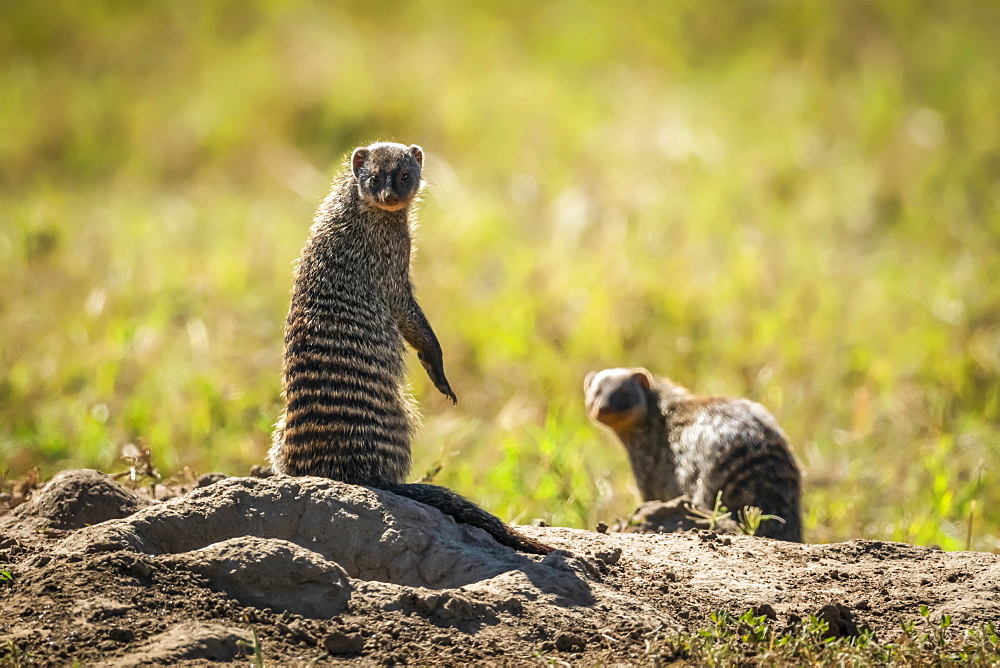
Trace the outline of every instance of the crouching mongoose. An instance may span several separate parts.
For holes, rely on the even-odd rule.
[[[773,416],[761,405],[745,399],[696,395],[666,378],[655,378],[644,368],[615,368],[587,374],[584,384],[586,406],[590,419],[611,428],[625,448],[643,501],[668,500],[686,494],[698,508],[713,509],[720,490],[722,504],[737,513],[747,506],[760,508],[764,514],[777,516],[785,521],[764,520],[756,534],[788,541],[802,542],[800,510],[800,474],[786,438]]]

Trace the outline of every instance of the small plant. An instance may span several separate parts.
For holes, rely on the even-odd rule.
[[[237,641],[238,646],[245,649],[252,650],[253,656],[252,665],[256,668],[265,668],[261,641],[255,629],[251,629],[252,637],[252,642],[242,639]]]
[[[8,570],[4,569],[0,569],[0,583],[12,583],[14,579],[12,574]]]
[[[720,489],[717,495],[713,509],[705,509],[688,504],[685,504],[685,508],[694,515],[687,516],[687,518],[693,520],[697,523],[706,525],[707,529],[714,530],[718,522],[730,518],[731,514],[726,507],[722,505],[721,500],[722,493]]]
[[[971,550],[973,531],[973,525],[975,512],[981,484],[982,474],[982,461],[980,461],[980,465],[972,497],[970,501],[969,508],[965,549],[967,551]]]
[[[9,495],[4,500],[4,510],[12,509],[28,500],[33,490],[39,487],[40,479],[38,467],[27,470],[21,479],[15,482],[10,480],[6,470],[0,476],[0,493],[6,493],[6,489],[10,489]]]
[[[199,477],[198,473],[189,466],[183,466],[180,471],[175,473],[162,482],[167,486],[192,486],[196,484]]]
[[[947,636],[947,629],[951,626],[952,622],[951,616],[947,614],[943,614],[936,624],[930,620],[930,611],[928,605],[921,605],[919,609],[921,616],[925,621],[930,630],[925,636],[929,637],[934,644],[939,647],[946,647],[948,643]]]
[[[130,463],[128,470],[112,474],[112,478],[116,480],[125,478],[125,484],[132,489],[136,489],[143,479],[148,479],[150,483],[150,491],[155,497],[155,486],[161,479],[161,475],[152,463],[152,456],[150,446],[145,440],[140,438],[138,445],[128,443],[122,447],[121,457]]]
[[[7,654],[3,659],[3,664],[14,668],[18,668],[29,665],[34,662],[34,656],[28,652],[21,650],[15,641],[12,639],[7,641]]]
[[[420,478],[415,481],[418,483],[433,483],[434,479],[441,471],[444,467],[444,461],[438,461],[425,472]]]
[[[760,508],[753,506],[745,506],[738,514],[739,519],[738,524],[740,530],[744,535],[755,536],[761,525],[764,521],[775,520],[785,523],[784,519],[776,515],[764,514]]]

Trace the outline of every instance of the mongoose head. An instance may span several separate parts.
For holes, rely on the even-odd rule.
[[[653,377],[645,368],[625,369],[620,367],[596,372],[589,372],[584,382],[585,401],[588,414],[591,420],[608,426],[619,435],[630,430],[647,416],[648,408],[647,394],[653,385]]]
[[[388,211],[396,211],[406,208],[412,201],[420,189],[423,158],[422,149],[416,145],[405,146],[401,144],[380,142],[355,149],[352,155],[351,162],[352,171],[358,182],[359,193],[363,201],[380,209]]]

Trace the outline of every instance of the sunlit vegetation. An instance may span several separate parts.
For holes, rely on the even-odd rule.
[[[10,2],[0,9],[0,464],[12,479],[37,465],[45,477],[66,466],[123,471],[122,446],[145,439],[165,476],[182,468],[242,474],[264,459],[271,425],[280,411],[281,336],[294,261],[327,184],[353,146],[381,138],[422,144],[428,155],[415,278],[420,300],[441,340],[458,407],[435,393],[414,357],[410,376],[425,417],[415,448],[414,478],[441,465],[435,478],[509,519],[583,527],[627,513],[637,500],[623,451],[585,418],[580,387],[586,371],[611,366],[644,366],[701,392],[746,396],[766,404],[786,430],[805,471],[805,527],[809,541],[879,538],[991,551],[1000,547],[1000,67],[1000,6],[992,2],[656,3],[629,10],[616,3],[513,2],[498,10],[474,3],[126,3]]]

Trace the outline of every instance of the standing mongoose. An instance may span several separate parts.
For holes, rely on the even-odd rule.
[[[411,465],[410,441],[414,410],[404,383],[404,340],[416,349],[419,359],[439,392],[458,402],[444,372],[441,347],[414,295],[410,275],[411,235],[410,206],[420,190],[423,153],[417,145],[377,143],[355,149],[349,163],[318,210],[295,270],[293,293],[286,323],[283,374],[284,413],[276,426],[269,457],[276,472],[294,476],[313,475],[390,491],[435,507],[459,521],[482,528],[503,544],[528,552],[547,554],[552,549],[520,534],[495,517],[447,488],[422,484],[403,484]]]
[[[754,506],[785,521],[769,520],[761,524],[757,535],[802,543],[800,508],[800,474],[784,434],[771,414],[761,405],[745,399],[695,395],[665,378],[656,379],[645,369],[615,369],[588,373],[584,383],[586,406],[590,419],[611,428],[625,448],[643,501],[670,500],[683,494],[688,496],[696,507],[713,509],[719,490],[724,505],[733,510]]]

